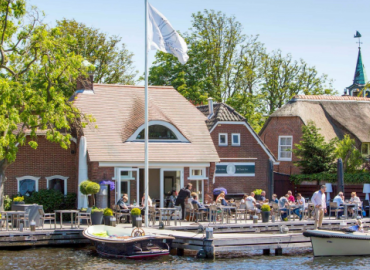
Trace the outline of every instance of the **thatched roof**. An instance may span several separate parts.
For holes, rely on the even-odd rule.
[[[356,138],[361,142],[370,142],[370,98],[343,96],[310,96],[298,95],[281,108],[273,113],[269,118],[278,117],[300,117],[306,125],[310,120],[314,122],[317,127],[321,129],[321,134],[324,135],[325,139],[329,140],[335,137],[343,138],[344,134],[349,134]],[[265,125],[265,127],[268,123],[268,120]]]

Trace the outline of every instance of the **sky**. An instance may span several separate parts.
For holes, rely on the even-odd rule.
[[[362,55],[365,66],[370,63],[370,34],[368,9],[370,11],[370,1],[366,0],[349,1],[343,0],[309,0],[301,1],[293,0],[187,0],[183,1],[175,0],[150,0],[149,2],[164,15],[177,31],[186,32],[191,26],[191,14],[208,9],[222,12],[229,16],[234,15],[243,27],[243,33],[247,35],[259,35],[259,39],[269,51],[280,49],[285,53],[291,53],[294,59],[303,59],[311,66],[315,66],[320,74],[324,73],[334,80],[334,87],[341,95],[344,88],[352,84],[358,52],[358,45],[353,37],[357,30],[362,34]],[[28,4],[37,6],[40,10],[44,11],[46,16],[44,22],[55,25],[55,21],[63,18],[76,20],[94,28],[98,28],[107,34],[120,36],[127,49],[134,53],[134,63],[141,76],[144,72],[144,0],[27,0]],[[149,66],[154,60],[155,51],[150,51],[149,56]]]

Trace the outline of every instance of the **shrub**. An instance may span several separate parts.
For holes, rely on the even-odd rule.
[[[5,195],[4,198],[4,210],[7,211],[11,210],[12,199],[7,195]]]
[[[90,184],[89,182],[86,188],[87,193],[93,195],[98,193],[100,189],[100,185],[97,183],[90,181]]]
[[[18,197],[14,197],[13,201],[16,202],[24,202],[25,200],[24,201],[24,196],[16,196]]]
[[[269,212],[271,209],[269,205],[267,204],[263,204],[261,207],[261,211],[264,212]]]
[[[262,189],[257,189],[253,191],[255,195],[261,195],[262,191]]]
[[[87,193],[87,188],[88,184],[92,181],[86,180],[81,183],[79,188],[81,193],[85,195],[89,195],[88,191]]]
[[[141,212],[142,211],[138,208],[133,208],[131,211],[131,215],[136,216],[140,216]]]
[[[112,209],[108,208],[106,208],[105,210],[104,208],[104,211],[103,215],[106,216],[113,216],[113,212]]]
[[[93,206],[92,209],[91,213],[100,212],[104,212],[104,209],[99,208],[95,206]]]

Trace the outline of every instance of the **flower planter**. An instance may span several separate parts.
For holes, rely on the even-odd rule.
[[[17,205],[18,204],[25,204],[25,202],[23,201],[19,202],[14,202],[12,203]]]
[[[270,214],[270,212],[268,211],[263,211],[262,213],[261,211],[262,218],[262,222],[265,223],[269,222]]]
[[[103,221],[103,212],[93,212],[91,215],[92,225],[101,225]]]
[[[103,217],[104,223],[104,224],[108,226],[112,226],[110,219],[113,217],[111,216],[105,216]]]
[[[132,228],[133,227],[137,227],[137,223],[136,219],[140,217],[140,216],[135,215],[131,215]]]

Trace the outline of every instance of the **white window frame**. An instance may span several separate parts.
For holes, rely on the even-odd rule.
[[[240,141],[240,133],[232,133],[231,136],[231,145],[234,146],[240,146],[241,142]],[[238,136],[238,143],[234,143],[233,138],[235,135]]]
[[[189,175],[188,180],[200,180],[209,179],[206,176],[206,169],[204,168],[200,168],[193,167],[189,168]],[[200,170],[202,171],[202,175],[192,175],[192,171],[194,170]]]
[[[241,174],[231,173],[223,174],[219,174],[215,173],[216,178],[217,177],[220,176],[224,176],[231,177],[229,176],[236,177],[254,177],[255,175],[255,173]],[[255,169],[256,167],[256,166],[255,162],[219,162],[221,163],[216,163],[216,167],[218,165],[228,165],[226,166],[233,165],[254,165]]]
[[[369,150],[370,143],[362,143],[361,148],[361,155],[364,156],[369,156],[370,154],[370,150],[369,152],[370,148]],[[364,144],[365,145],[367,146],[367,154],[363,154],[362,152],[362,148]]]
[[[129,176],[123,176],[120,174],[119,176],[121,181],[134,180],[136,179],[133,177],[132,176],[132,171],[128,171],[128,175]],[[121,170],[120,173],[123,171],[127,171],[128,170]]]
[[[17,192],[20,193],[20,181],[28,179],[30,180],[34,180],[35,182],[35,191],[38,192],[39,188],[39,180],[41,177],[28,176],[25,176],[21,177],[16,177],[17,181]]]
[[[285,135],[283,136],[279,136],[278,141],[278,160],[281,161],[292,161],[292,155],[293,155],[292,151],[290,151],[291,153],[291,157],[289,158],[282,158],[281,155],[281,147],[282,145],[280,143],[282,138],[291,138],[291,144],[290,146],[292,150],[293,146],[293,136],[289,135]],[[288,145],[283,145],[286,146]]]
[[[226,133],[219,133],[219,144],[217,145],[222,146],[228,146],[228,134]],[[225,136],[225,143],[221,143],[221,139],[220,141],[221,136]]]
[[[69,177],[67,177],[59,175],[53,175],[55,176],[45,177],[47,181],[46,180],[47,185],[47,189],[49,189],[49,181],[55,179],[59,179],[64,180],[64,195],[67,195],[67,181]]]

